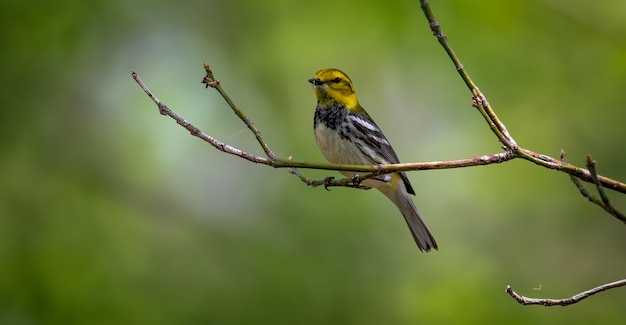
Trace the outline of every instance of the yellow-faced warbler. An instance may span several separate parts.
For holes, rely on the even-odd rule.
[[[313,85],[317,99],[317,104],[314,116],[314,132],[318,148],[330,163],[360,165],[370,165],[400,163],[397,155],[392,147],[380,129],[358,102],[352,82],[346,74],[336,69],[324,69],[319,71],[308,81]],[[436,242],[422,219],[409,195],[415,193],[405,173],[399,172],[374,177],[363,181],[361,185],[377,189],[390,199],[399,209],[403,215],[417,245],[421,251],[427,251],[438,248]],[[355,172],[340,172],[347,177],[353,177]]]

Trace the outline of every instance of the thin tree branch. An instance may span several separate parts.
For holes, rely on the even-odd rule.
[[[510,150],[514,152],[515,156],[547,168],[561,171],[578,178],[586,182],[594,183],[594,179],[589,170],[578,167],[559,160],[546,155],[540,154],[518,146],[513,137],[511,136],[503,122],[497,116],[484,95],[472,80],[449,43],[447,37],[443,32],[439,23],[436,19],[427,0],[420,0],[420,6],[429,24],[431,30],[454,64],[456,69],[473,95],[473,106],[477,108],[488,124],[490,128],[504,146],[505,150]],[[603,176],[597,175],[598,182],[603,186],[612,190],[626,194],[626,184]]]
[[[219,81],[214,78],[213,73],[208,64],[205,61],[203,64],[206,74],[202,81],[202,83],[206,85],[206,87],[211,87],[217,90],[234,112],[252,132],[255,136],[258,142],[263,149],[265,153],[270,160],[275,160],[277,157],[275,153],[270,149],[266,141],[265,142],[261,133],[254,124],[234,103],[226,93],[221,86]]]
[[[255,163],[263,164],[277,168],[301,168],[325,170],[349,171],[382,174],[401,171],[427,170],[460,168],[472,166],[481,166],[505,162],[515,158],[512,152],[505,152],[457,160],[410,163],[372,165],[356,165],[317,163],[278,158],[272,159],[264,157],[260,157],[224,143],[210,136],[174,112],[166,105],[159,100],[149,89],[134,70],[131,74],[135,81],[147,95],[158,107],[160,114],[169,116],[186,129],[194,136],[210,144],[220,151],[240,157]],[[252,123],[240,109],[238,113],[244,123],[252,130],[256,130],[252,124],[251,128],[248,123]],[[262,137],[257,137],[258,141],[265,143]],[[216,79],[210,79],[215,83],[220,83]],[[222,93],[228,98],[224,90],[220,88]],[[329,186],[341,186],[333,183]],[[266,144],[264,147],[269,148]],[[366,179],[363,175],[362,179]]]
[[[499,119],[493,111],[486,98],[480,91],[476,85],[472,80],[449,43],[447,37],[443,32],[439,23],[435,18],[430,6],[426,0],[420,0],[420,6],[425,15],[431,30],[454,64],[456,69],[473,95],[474,102],[494,133],[496,134],[500,142],[507,148],[516,151],[517,145],[513,139],[509,134],[503,123]]]
[[[161,115],[165,115],[170,117],[176,121],[180,125],[189,131],[193,136],[197,137],[210,144],[220,151],[237,156],[255,163],[270,165],[269,159],[257,156],[238,149],[222,142],[206,134],[192,124],[181,117],[160,101],[147,87],[139,77],[135,71],[132,71],[131,75],[136,82],[148,96],[157,106]]]
[[[504,125],[497,116],[484,95],[480,92],[467,73],[449,44],[430,8],[427,1],[421,0],[421,6],[429,22],[431,29],[454,63],[457,70],[471,91],[474,99],[474,105],[485,119],[491,129],[505,148],[505,152],[489,156],[484,156],[458,160],[423,163],[390,164],[376,166],[331,164],[325,163],[315,163],[278,158],[263,138],[261,133],[247,116],[232,101],[213,74],[208,65],[204,63],[206,74],[202,82],[217,90],[234,112],[253,133],[267,157],[257,156],[226,144],[206,134],[175,113],[155,97],[141,81],[135,72],[132,73],[133,77],[143,90],[157,105],[161,114],[169,116],[195,136],[207,142],[220,151],[241,157],[252,162],[264,164],[277,168],[286,168],[297,167],[302,168],[375,173],[383,173],[432,169],[444,169],[486,165],[521,158],[550,169],[561,171],[578,178],[586,182],[597,183],[604,187],[626,194],[626,184],[600,175],[593,175],[587,170],[550,157],[519,147]],[[333,184],[348,184],[344,179],[339,182],[331,182],[332,186],[341,186]],[[327,185],[329,181],[325,180],[323,184]],[[319,184],[314,182],[310,184]]]
[[[288,172],[295,175],[300,178],[303,182],[309,186],[315,187],[320,186],[324,186],[327,191],[329,187],[348,187],[366,190],[372,189],[369,187],[360,185],[361,181],[367,178],[369,178],[375,173],[370,173],[365,175],[361,177],[356,173],[353,178],[349,179],[348,178],[336,179],[333,177],[327,177],[322,180],[314,180],[307,177],[302,174],[297,168],[293,167],[289,167]]]
[[[612,205],[601,184],[598,178],[597,173],[595,167],[596,163],[589,154],[587,157],[587,167],[591,174],[592,179],[595,185],[596,185],[596,189],[600,195],[601,199],[598,198],[588,191],[578,178],[571,176],[570,175],[570,179],[578,189],[582,196],[586,198],[591,202],[601,207],[608,213],[612,215],[619,220],[626,224],[626,216]],[[560,158],[563,162],[565,159],[565,151],[561,150]]]
[[[520,295],[509,286],[506,287],[506,292],[514,299],[522,305],[531,305],[554,306],[567,306],[578,302],[600,292],[626,285],[626,279],[622,279],[614,282],[608,283],[602,285],[580,293],[568,298],[561,299],[539,298],[531,298]]]
[[[486,98],[471,79],[448,42],[447,37],[442,31],[441,27],[431,10],[427,0],[420,0],[420,5],[428,21],[431,30],[454,64],[465,83],[472,93],[473,99],[473,106],[477,108],[486,121],[492,131],[503,145],[505,150],[510,150],[518,157],[544,167],[564,172],[570,175],[570,179],[574,182],[582,195],[601,207],[607,212],[626,224],[626,217],[612,206],[603,188],[607,187],[625,194],[623,183],[598,175],[595,169],[595,163],[589,155],[587,159],[587,170],[564,162],[565,152],[561,152],[560,160],[519,147],[504,125],[496,115]],[[599,292],[626,284],[626,280],[621,280],[592,289],[566,299],[542,299],[528,298],[517,294],[511,287],[507,286],[506,292],[523,305],[538,304],[546,306],[552,306],[557,305],[566,306],[577,302]],[[594,183],[600,196],[600,199],[589,193],[579,180]]]
[[[322,163],[292,160],[275,157],[273,153],[249,118],[239,109],[234,104],[212,73],[203,79],[207,85],[216,89],[246,126],[254,133],[257,140],[264,149],[268,157],[260,157],[224,143],[208,135],[181,117],[160,101],[156,97],[141,80],[136,72],[132,70],[132,77],[153,102],[157,105],[161,114],[169,116],[195,136],[210,144],[220,151],[237,156],[255,163],[264,164],[276,168],[298,168],[375,173],[388,173],[402,171],[408,171],[458,168],[487,165],[505,162],[517,158],[525,158],[545,167],[565,172],[587,182],[593,182],[590,173],[586,170],[564,162],[521,148],[516,152],[510,150],[495,154],[456,160],[392,164],[383,164],[374,166],[366,165],[353,165]],[[599,182],[605,187],[626,194],[626,184],[598,175]],[[334,180],[329,186],[344,186],[339,184],[345,184],[346,180]],[[485,108],[484,101],[479,98],[477,106]]]
[[[597,174],[595,167],[596,165],[596,161],[592,159],[591,155],[587,155],[587,161],[586,165],[591,175],[593,182],[596,186],[596,188],[601,198],[603,206],[606,209],[612,208],[608,197],[605,193],[603,189],[602,184],[599,182]],[[608,209],[607,212],[611,212]]]

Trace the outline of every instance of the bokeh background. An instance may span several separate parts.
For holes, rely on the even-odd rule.
[[[626,276],[626,228],[581,197],[565,175],[520,160],[486,167],[409,173],[417,193],[415,200],[440,245],[439,252],[420,254],[398,212],[381,194],[371,191],[309,189],[292,175],[218,152],[160,114],[129,76],[133,68],[163,102],[212,136],[253,153],[262,153],[254,139],[215,91],[201,86],[203,60],[209,63],[229,94],[258,126],[279,156],[323,162],[312,137],[313,92],[306,80],[320,68],[338,67],[352,76],[361,102],[384,130],[404,162],[454,159],[499,152],[499,144],[472,105],[469,93],[429,29],[416,1],[141,1],[5,1],[0,4],[1,69],[0,166],[0,324],[322,324],[613,324],[626,322],[626,290],[607,291],[568,308],[518,305],[503,292],[507,283],[528,296],[561,298]],[[592,153],[602,174],[626,181],[625,122],[626,50],[626,4],[622,1],[455,1],[431,1],[434,11],[463,63],[522,146],[556,157],[565,148],[569,161],[583,166],[586,154]],[[616,207],[626,210],[625,196],[610,193]],[[335,174],[321,171],[305,171],[316,179]]]

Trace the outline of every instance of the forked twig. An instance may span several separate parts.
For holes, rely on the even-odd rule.
[[[570,176],[570,179],[577,188],[582,196],[586,198],[591,202],[599,206],[616,218],[626,224],[626,216],[612,205],[600,182],[599,182],[595,166],[596,165],[596,161],[592,159],[591,155],[587,155],[587,167],[590,172],[600,198],[597,197],[588,191],[586,187],[582,184],[578,178]],[[563,162],[565,159],[565,151],[561,150],[560,158]]]
[[[206,74],[204,78],[202,79],[202,83],[206,85],[206,87],[211,87],[217,90],[233,111],[252,132],[257,140],[259,144],[263,149],[268,159],[273,160],[277,158],[276,154],[270,149],[268,144],[263,138],[262,134],[256,127],[252,121],[241,111],[229,97],[221,86],[219,81],[214,78],[213,73],[208,64],[205,61],[203,64]]]
[[[131,75],[136,82],[148,96],[158,107],[160,114],[168,116],[175,120],[180,125],[189,131],[193,136],[197,137],[210,144],[220,151],[234,155],[255,163],[270,164],[268,159],[251,154],[224,143],[208,135],[180,116],[173,111],[166,105],[161,102],[148,88],[143,82],[135,71],[132,71]]]

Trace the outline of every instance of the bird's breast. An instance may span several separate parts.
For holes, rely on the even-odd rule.
[[[345,132],[341,127],[337,129],[333,129],[322,123],[318,123],[314,131],[317,144],[320,150],[324,156],[330,163],[343,164],[366,165],[371,164],[371,161],[364,155],[357,145]]]

